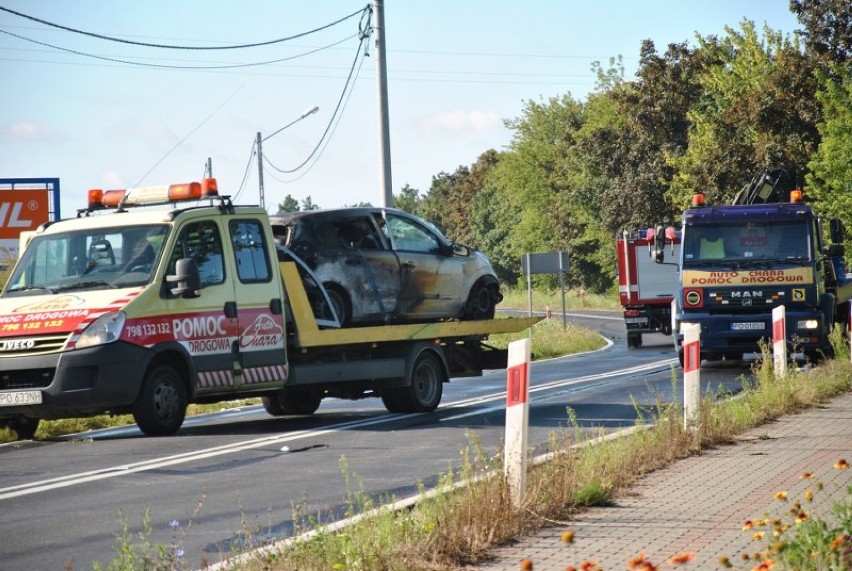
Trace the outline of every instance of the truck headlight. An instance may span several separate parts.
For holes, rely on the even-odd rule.
[[[119,339],[125,323],[126,315],[123,311],[115,311],[103,315],[93,321],[82,333],[76,343],[76,348],[84,348],[113,342]]]
[[[797,321],[797,329],[816,330],[819,326],[819,321],[815,319],[809,319],[805,320],[801,320]]]

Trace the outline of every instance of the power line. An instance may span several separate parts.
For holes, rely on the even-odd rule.
[[[48,21],[1,6],[0,10],[47,26],[98,39],[126,44],[153,48],[183,50],[226,50],[252,48],[266,46],[293,40],[327,29],[343,22],[357,15],[362,15],[371,9],[369,3],[366,7],[326,25],[304,32],[290,36],[266,41],[247,44],[211,46],[194,46],[161,44],[135,41],[86,31]]]
[[[362,48],[370,36],[372,29],[370,24],[372,12],[366,13],[366,22],[363,17],[359,25],[359,29],[361,36],[360,42],[346,80],[332,115],[320,139],[317,144],[304,161],[292,169],[280,169],[268,161],[266,157],[262,157],[264,162],[282,174],[291,174],[296,172],[302,168],[315,156],[317,152],[326,140],[336,120],[342,111],[342,107],[346,97],[347,91],[351,91],[351,87],[356,68],[361,69],[358,65],[359,58],[366,57],[366,49],[362,56]]]
[[[6,30],[0,29],[0,33],[6,34],[18,39],[72,54],[104,61],[134,66],[149,67],[164,69],[199,70],[218,70],[251,67],[279,63],[307,56],[341,44],[359,35],[355,34],[322,47],[288,57],[271,60],[238,64],[227,64],[211,66],[191,66],[164,64],[158,64],[133,61],[98,55],[62,47],[22,36]]]
[[[218,106],[200,123],[179,141],[144,174],[134,186],[139,186],[144,179],[164,160],[185,141],[193,134],[205,124],[223,108],[244,86],[240,86]]]

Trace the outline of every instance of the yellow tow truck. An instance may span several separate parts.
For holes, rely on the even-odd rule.
[[[228,197],[219,195],[215,178],[200,182],[123,190],[89,190],[88,205],[74,218],[45,224],[30,236],[0,297],[0,424],[14,428],[22,439],[32,437],[40,420],[129,412],[146,435],[172,435],[181,428],[188,403],[206,403],[258,396],[271,415],[312,414],[325,396],[350,399],[379,397],[391,412],[429,412],[440,404],[443,384],[451,378],[481,375],[483,370],[505,368],[507,354],[484,343],[491,334],[520,331],[531,326],[538,318],[386,324],[342,328],[322,313],[308,267],[277,249],[266,211],[258,206],[234,206]]]

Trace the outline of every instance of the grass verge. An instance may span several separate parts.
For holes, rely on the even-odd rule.
[[[566,310],[570,311],[583,310],[602,310],[621,311],[621,307],[617,293],[596,294],[580,290],[566,290],[565,299]],[[533,290],[533,311],[544,311],[549,306],[555,316],[561,312],[562,306],[562,290]],[[529,306],[529,295],[526,288],[503,289],[504,298],[499,307],[500,309],[511,308],[527,310]]]

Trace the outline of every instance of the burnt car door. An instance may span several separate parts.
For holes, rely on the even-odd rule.
[[[383,232],[389,237],[400,264],[401,272],[401,283],[399,315],[409,318],[428,318],[432,319],[453,317],[464,302],[462,261],[453,254],[453,247],[427,226],[415,218],[398,213],[385,211]]]
[[[316,229],[319,240],[325,251],[334,254],[334,263],[337,268],[337,280],[350,294],[352,321],[372,321],[389,319],[398,312],[398,297],[401,286],[401,274],[399,262],[380,232],[372,216],[368,213],[347,215],[322,222]]]

